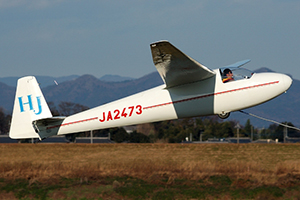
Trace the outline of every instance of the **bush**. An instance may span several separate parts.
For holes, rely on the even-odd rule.
[[[150,143],[150,138],[147,136],[141,133],[136,132],[138,131],[134,131],[130,134],[129,139],[129,141],[132,143]]]

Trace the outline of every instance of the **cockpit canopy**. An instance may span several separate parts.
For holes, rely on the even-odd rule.
[[[249,70],[244,68],[231,67],[228,67],[224,68],[220,68],[220,72],[222,79],[223,80],[227,78],[228,78],[226,74],[224,73],[225,69],[228,69],[231,71],[233,76],[232,77],[235,81],[240,80],[246,79],[250,79],[254,73],[255,72],[253,72]],[[229,70],[225,70],[227,71]]]

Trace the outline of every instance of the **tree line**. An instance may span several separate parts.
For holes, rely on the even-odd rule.
[[[152,137],[152,141],[163,140],[170,143],[176,143],[184,141],[191,136],[193,141],[205,141],[211,138],[215,138],[219,139],[224,138],[237,137],[237,130],[236,125],[239,123],[235,121],[225,121],[220,119],[216,116],[210,116],[208,117],[188,118],[184,119],[165,121],[154,123],[155,133]],[[284,140],[284,127],[276,124],[271,124],[268,128],[264,129],[256,128],[252,125],[249,118],[244,125],[240,125],[239,132],[239,137],[246,137],[253,138],[253,140],[264,139],[271,139],[276,140],[277,138],[280,143]],[[300,137],[300,132],[293,129],[289,129],[288,134],[289,137]],[[289,122],[282,122],[290,126],[295,126]]]
[[[118,143],[126,142],[139,143],[161,142],[176,143],[182,142],[191,137],[193,141],[205,141],[211,138],[222,138],[237,137],[237,121],[222,120],[215,116],[206,116],[208,117],[185,118],[186,119],[171,120],[145,124],[137,125],[137,129],[130,134],[126,132],[124,128],[120,127],[98,130],[93,131],[94,137],[103,137],[110,134],[112,140]],[[254,128],[249,118],[246,123],[239,128],[239,137],[253,137],[253,140],[262,139],[277,139],[281,142],[284,140],[283,127],[276,124],[271,124],[268,128],[264,129]],[[48,104],[53,116],[67,116],[89,109],[88,107],[78,104],[70,102],[62,102],[56,106],[52,101]],[[0,107],[0,134],[8,134],[11,119],[11,115],[5,114],[4,109]],[[83,133],[69,134],[66,136],[70,141],[74,141],[76,137],[83,136],[89,136],[90,132],[81,132]],[[299,131],[289,129],[288,134],[289,137],[299,137],[300,135]],[[290,122],[282,122],[290,126],[295,126]]]

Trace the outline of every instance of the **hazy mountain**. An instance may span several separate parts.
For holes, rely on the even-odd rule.
[[[275,72],[270,69],[263,67],[264,68],[260,68],[254,71],[256,73],[269,72]]]
[[[110,82],[102,81],[91,75],[84,75],[74,80],[64,82],[58,85],[49,86],[43,89],[44,94],[47,101],[51,101],[57,104],[61,101],[68,101],[77,103],[85,105],[89,107],[93,107],[115,100],[153,87],[163,83],[158,73],[155,72],[140,78],[128,81],[118,82]]]
[[[75,79],[79,77],[78,75],[71,75],[69,76],[56,77],[46,76],[35,76],[39,83],[41,88],[43,88],[51,85],[55,85],[54,79],[59,85],[59,83],[64,82],[66,81]],[[4,78],[0,78],[0,82],[7,84],[5,85],[16,87],[17,83],[17,80],[21,77],[2,77]]]
[[[117,75],[105,75],[100,78],[99,79],[99,80],[109,82],[120,82],[124,81],[133,80],[134,78],[129,77],[125,77]]]
[[[107,103],[156,86],[162,84],[163,82],[157,71],[137,79],[129,80],[119,82],[112,82],[102,81],[91,75],[85,75],[78,77],[74,77],[64,82],[57,79],[58,85],[54,84],[52,77],[52,85],[42,88],[45,97],[48,102],[53,102],[57,104],[62,101],[75,102],[90,107],[90,108]],[[292,85],[288,92],[266,103],[246,110],[246,111],[263,117],[272,119],[280,122],[287,121],[291,122],[295,125],[300,126],[300,118],[298,114],[300,111],[300,80],[294,80]],[[0,83],[0,93],[1,97],[0,102],[0,106],[4,107],[7,110],[12,110],[13,101],[15,90],[15,88],[2,83]],[[252,124],[259,127],[267,127],[270,123],[263,121],[241,113],[237,112],[231,114],[228,120],[234,120],[239,121],[241,125],[244,125],[247,119],[250,119]],[[256,71],[267,72],[272,70],[266,68],[262,68]],[[37,76],[38,81],[41,82]]]
[[[46,76],[35,76],[39,83],[41,88],[44,88],[48,86],[54,85],[57,84],[53,81],[55,81],[59,84],[63,82],[73,80],[79,77],[78,75],[71,75],[69,76],[56,77]],[[99,79],[99,80],[109,82],[120,82],[128,80],[133,80],[134,78],[129,77],[125,77],[117,75],[105,75],[100,78]],[[2,77],[4,78],[0,78],[0,82],[7,84],[5,85],[16,87],[17,84],[17,80],[21,77]]]
[[[15,93],[15,87],[9,86],[5,84],[0,82],[0,107],[4,108],[9,114],[11,113],[13,106],[14,99]]]

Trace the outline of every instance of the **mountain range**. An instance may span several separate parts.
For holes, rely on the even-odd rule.
[[[45,76],[35,76],[39,83],[41,88],[43,88],[52,85],[61,83],[66,81],[73,80],[74,80],[80,76],[77,75],[72,75],[68,76],[57,77]],[[117,75],[105,75],[99,78],[99,80],[106,82],[120,82],[128,80],[132,80],[135,78],[128,77],[124,77]],[[5,85],[16,87],[17,83],[17,80],[21,77],[2,77],[4,78],[0,78],[0,82],[3,83],[7,84]]]
[[[73,102],[87,106],[91,108],[97,106],[113,101],[126,96],[146,90],[164,83],[163,82],[157,71],[137,79],[134,79],[127,77],[108,75],[103,79],[99,79],[91,75],[76,76],[76,75],[58,78],[50,77],[41,77],[37,76],[37,80],[41,85],[42,90],[47,101],[55,103],[56,105],[63,101]],[[300,126],[300,118],[298,114],[300,110],[300,80],[293,80],[293,83],[291,87],[287,92],[272,100],[261,105],[250,108],[244,111],[280,122],[286,121],[291,122],[296,126]],[[10,114],[12,110],[15,92],[15,87],[11,84],[7,84],[8,78],[0,78],[0,107],[3,107]],[[235,112],[227,119],[237,121],[243,126],[248,118],[251,122],[256,127],[263,127],[267,128],[270,123],[239,112]],[[254,72],[261,72],[272,71],[267,68],[262,68]],[[6,80],[6,85],[1,81]],[[14,83],[16,86],[16,77]],[[54,80],[58,83],[59,84],[55,84]]]

